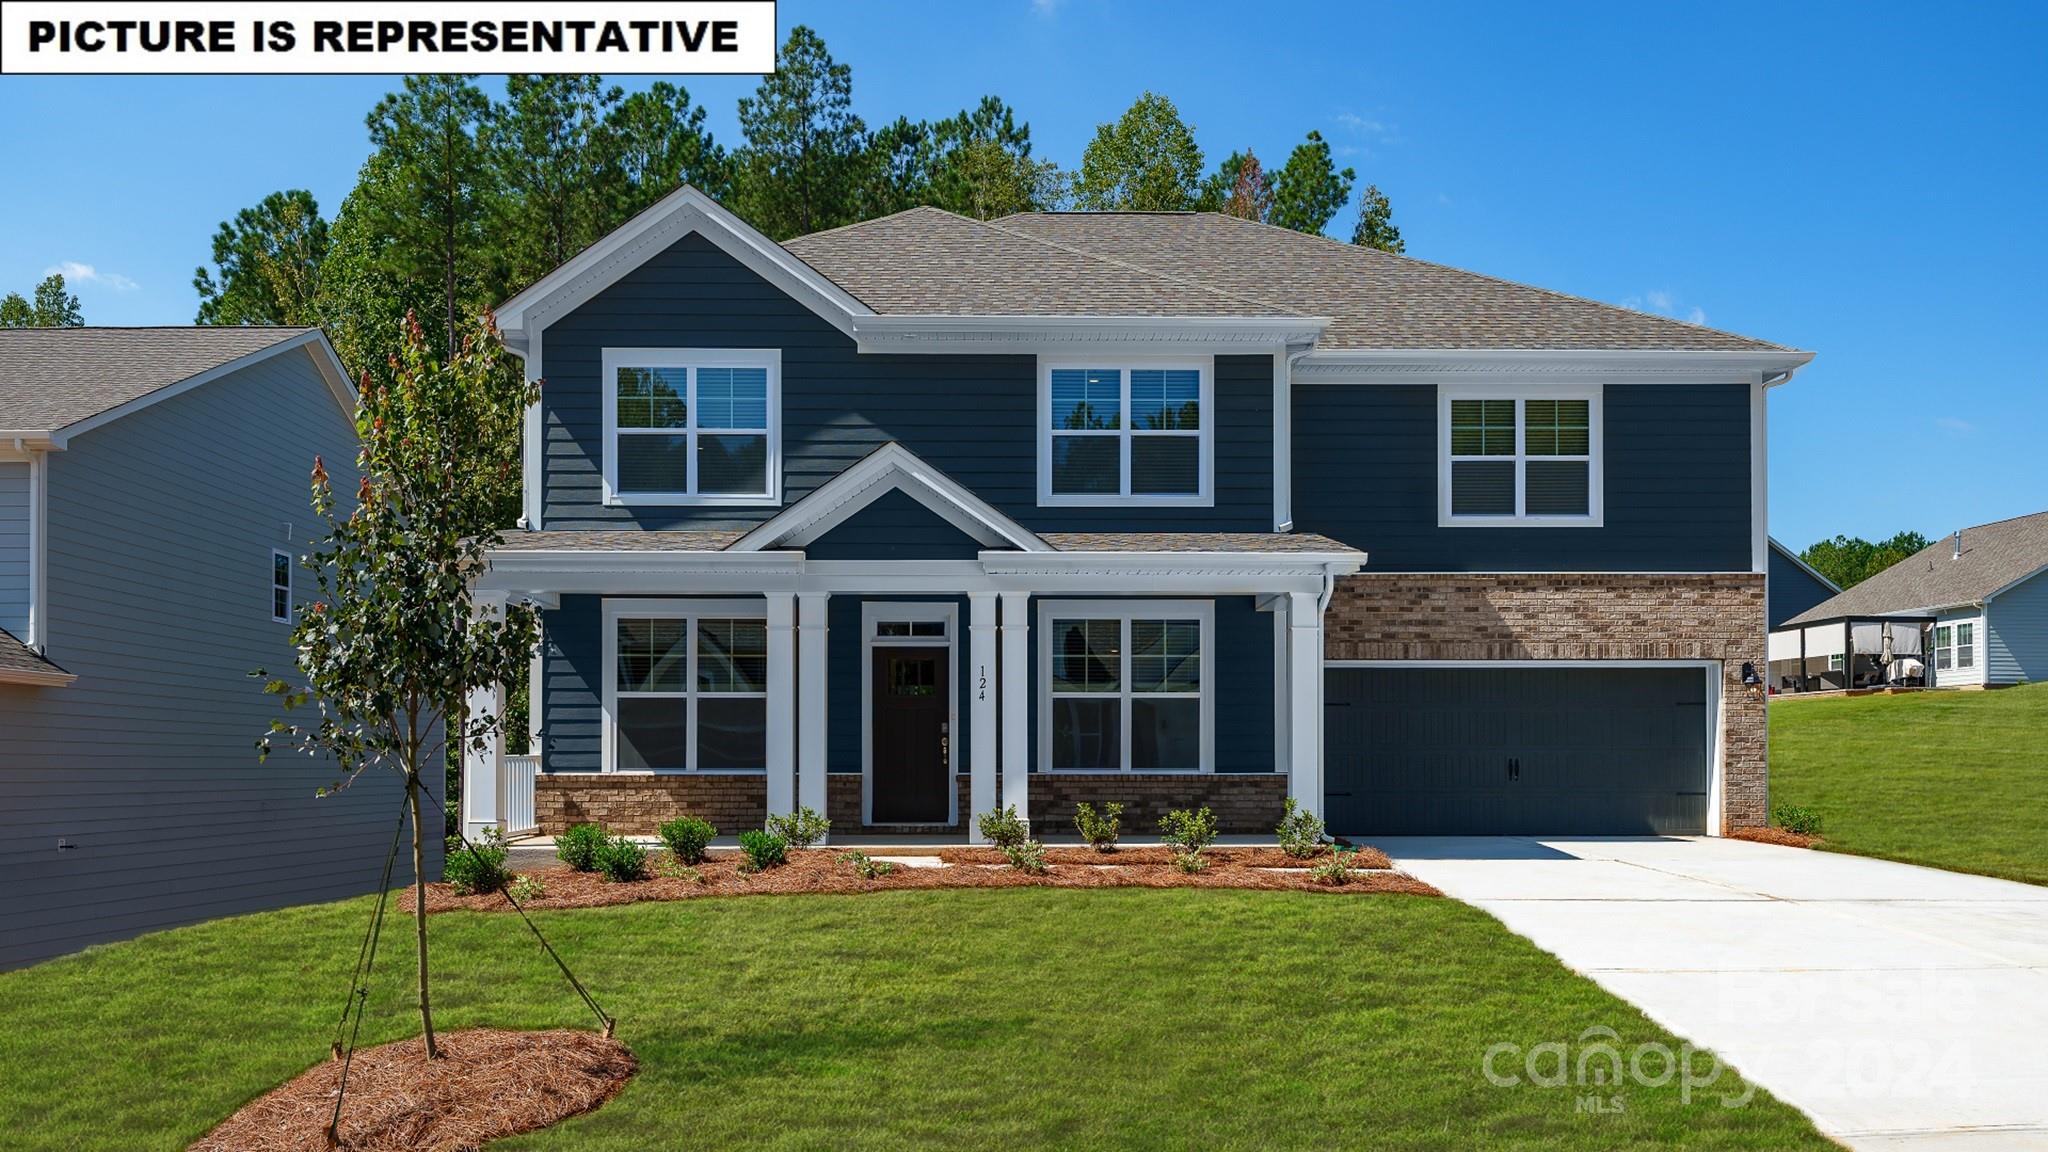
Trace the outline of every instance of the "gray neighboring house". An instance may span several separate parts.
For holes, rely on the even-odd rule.
[[[1799,669],[1802,646],[1810,688],[1843,688],[1845,663],[1851,664],[1848,687],[1864,687],[1886,678],[1883,645],[1889,634],[1895,669],[1889,681],[1936,687],[1998,686],[2048,679],[2048,511],[1963,529],[1774,627],[1769,643],[1773,684],[1782,684]]]
[[[315,455],[323,457],[340,490],[351,491],[356,454],[350,382],[323,334],[311,328],[81,328],[0,331],[0,879],[0,968],[13,967],[103,941],[211,917],[363,892],[372,888],[398,813],[395,779],[370,779],[323,800],[314,791],[334,778],[330,766],[280,757],[259,764],[253,745],[276,710],[249,671],[289,669],[298,557],[315,529],[307,480]]]

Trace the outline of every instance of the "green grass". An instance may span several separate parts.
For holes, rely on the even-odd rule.
[[[2048,885],[2048,684],[1987,691],[1947,691],[1884,696],[1776,699],[1769,708],[1771,800],[1817,808],[1824,818],[1825,848]]]
[[[1740,1108],[1720,1103],[1732,1077],[1682,1104],[1678,1087],[1624,1087],[1621,1115],[1580,1114],[1573,1088],[1491,1087],[1480,1066],[1489,1044],[1570,1041],[1596,1025],[1616,1030],[1622,1050],[1672,1036],[1478,911],[1447,899],[1212,890],[1092,891],[1038,889],[719,899],[540,914],[537,919],[606,1007],[642,1063],[639,1077],[604,1109],[493,1149],[1120,1147],[1143,1148],[1829,1148],[1800,1114],[1760,1092]],[[230,919],[158,934],[0,976],[0,1148],[178,1149],[250,1098],[322,1059],[367,902],[358,900]],[[438,1025],[589,1026],[590,1018],[513,918],[459,912],[436,917]],[[408,934],[400,921],[365,1023],[366,1044],[415,1033],[402,984]]]

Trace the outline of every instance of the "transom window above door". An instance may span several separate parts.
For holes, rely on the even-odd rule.
[[[607,504],[698,504],[753,505],[780,503],[780,352],[775,349],[668,349],[604,349],[603,357],[605,438],[604,481]]]
[[[1040,379],[1039,502],[1042,506],[1124,504],[1209,506],[1212,502],[1213,424],[1211,370],[1206,363],[1105,366],[1043,364]]]
[[[1601,399],[1599,389],[1461,386],[1439,388],[1439,526],[1599,526],[1603,505]]]

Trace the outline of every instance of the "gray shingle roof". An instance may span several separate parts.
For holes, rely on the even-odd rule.
[[[0,628],[0,673],[31,673],[61,676],[66,674],[63,669],[28,647],[4,628]]]
[[[0,431],[55,431],[227,363],[310,332],[305,327],[195,327],[0,329]]]
[[[1131,533],[1047,532],[1039,534],[1051,547],[1063,552],[1202,552],[1225,553],[1351,553],[1357,550],[1329,538],[1314,534],[1241,532]]]
[[[745,534],[737,531],[643,531],[637,530],[613,531],[543,530],[541,531],[506,531],[495,551],[512,552],[543,551],[582,551],[705,552],[721,551]]]
[[[1850,616],[1905,613],[1977,602],[2009,585],[2048,566],[2048,511],[1961,530],[1962,555],[1954,556],[1954,536],[1945,536],[1929,547],[1825,601],[1787,622],[1795,625]]]

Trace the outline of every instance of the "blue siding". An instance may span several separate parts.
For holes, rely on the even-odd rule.
[[[1297,530],[1327,535],[1368,552],[1372,571],[1747,571],[1750,567],[1749,389],[1745,385],[1609,385],[1604,389],[1605,523],[1601,528],[1439,528],[1437,522],[1436,389],[1429,385],[1301,385],[1294,389],[1293,514]]]
[[[1985,627],[1987,635],[1985,671],[1988,683],[2040,682],[2048,679],[2048,574],[2041,574],[1996,597],[1987,605]]]
[[[586,595],[564,595],[558,609],[543,612],[543,766],[550,771],[594,772],[602,770],[601,694],[603,665],[601,597]]]
[[[748,527],[772,515],[776,508],[608,508],[601,505],[601,355],[603,347],[777,347],[782,350],[784,497],[792,503],[884,442],[897,441],[1027,526],[1039,530],[1271,530],[1272,370],[1270,356],[1216,358],[1216,503],[1211,509],[1036,508],[1036,366],[1032,356],[860,355],[852,340],[695,234],[680,241],[545,330],[544,344],[544,520],[549,529]]]
[[[975,560],[984,545],[900,490],[891,490],[804,548],[807,557],[822,560]]]
[[[1775,631],[1785,622],[1835,595],[1835,591],[1773,545],[1770,549],[1768,576],[1768,627]]]

